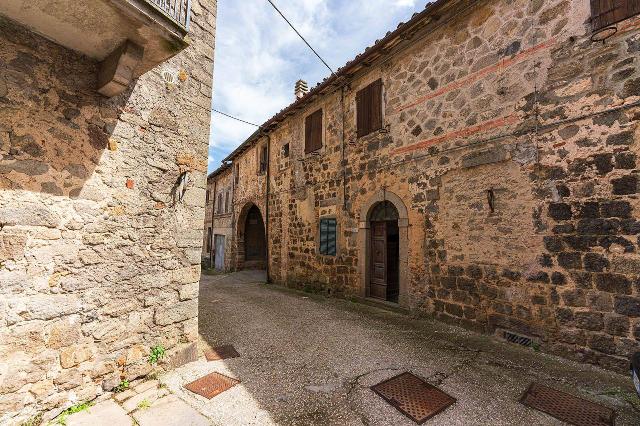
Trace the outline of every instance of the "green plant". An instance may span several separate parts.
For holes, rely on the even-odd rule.
[[[157,345],[153,347],[152,346],[148,359],[149,364],[157,364],[160,360],[164,358],[165,352],[165,348],[161,345]]]
[[[541,347],[539,343],[534,341],[533,343],[532,341],[532,349],[537,352],[540,351]]]
[[[72,406],[63,411],[55,420],[55,424],[66,426],[67,422],[68,415],[74,414],[86,410],[94,404],[91,402],[86,402],[84,403],[80,403]]]
[[[130,384],[128,380],[122,380],[117,386],[113,388],[113,392],[115,393],[119,393],[129,388]]]
[[[138,403],[137,408],[141,410],[144,410],[150,408],[151,404],[147,399],[144,399]]]

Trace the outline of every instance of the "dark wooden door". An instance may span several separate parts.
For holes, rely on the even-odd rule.
[[[250,261],[258,261],[266,259],[266,247],[265,230],[264,225],[260,211],[256,206],[253,206],[248,213],[246,220],[245,231],[245,260]]]
[[[387,276],[388,272],[387,263],[387,222],[371,222],[371,262],[369,294],[370,297],[387,300]]]

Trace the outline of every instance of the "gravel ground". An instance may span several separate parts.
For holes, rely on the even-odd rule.
[[[633,399],[631,381],[626,377],[516,346],[434,321],[412,318],[402,314],[359,304],[300,293],[261,283],[262,274],[246,271],[229,275],[203,276],[200,286],[199,322],[201,339],[200,351],[211,345],[234,344],[241,358],[213,362],[197,361],[168,374],[161,379],[173,391],[219,425],[416,425],[368,388],[405,370],[421,376],[457,399],[455,404],[426,423],[430,425],[553,425],[562,423],[545,414],[524,407],[517,401],[533,380],[607,405],[618,412],[617,425],[640,425],[640,415],[624,397]],[[209,401],[183,390],[183,384],[214,371],[238,378],[243,382]]]

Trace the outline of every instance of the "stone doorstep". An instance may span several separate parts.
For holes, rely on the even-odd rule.
[[[119,406],[116,402],[110,399],[91,407],[86,410],[70,415],[66,421],[66,426],[131,426],[132,421],[123,408]]]
[[[150,408],[143,410],[139,410],[132,414],[133,417],[140,426],[175,426],[175,424],[193,426],[210,426],[211,422],[194,408],[176,396],[171,394],[157,400]]]
[[[133,391],[137,393],[141,393],[146,391],[149,389],[153,388],[157,388],[159,384],[159,382],[156,378],[152,380],[148,380],[134,386]]]
[[[122,405],[126,412],[130,413],[138,408],[138,406],[142,401],[147,400],[150,404],[156,401],[159,397],[159,388],[153,388],[145,391],[136,395],[125,401]]]

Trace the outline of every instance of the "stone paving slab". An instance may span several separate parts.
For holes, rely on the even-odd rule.
[[[212,425],[210,421],[191,406],[174,395],[170,395],[162,398],[153,403],[150,408],[136,411],[133,416],[140,426],[207,426]]]
[[[87,409],[83,411],[69,416],[66,421],[66,426],[131,426],[133,423],[132,418],[128,416],[126,411],[113,400],[107,400]]]

